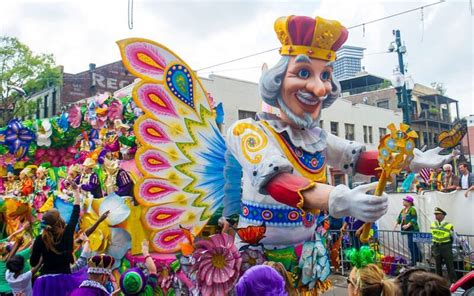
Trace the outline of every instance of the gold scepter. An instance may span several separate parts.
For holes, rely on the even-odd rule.
[[[390,134],[388,134],[381,139],[378,148],[379,153],[378,158],[379,168],[376,169],[381,171],[379,181],[374,194],[376,196],[381,196],[388,181],[392,181],[394,176],[399,174],[405,167],[407,167],[414,157],[413,153],[415,146],[413,139],[418,138],[418,136],[416,132],[412,130],[409,131],[409,125],[401,123],[399,131],[393,123],[386,127],[390,130]],[[364,223],[361,235],[360,236],[360,241],[364,243],[368,242],[372,223]]]

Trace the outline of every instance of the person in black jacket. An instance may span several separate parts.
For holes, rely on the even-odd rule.
[[[80,209],[80,197],[77,186],[74,183],[74,202],[73,211],[67,225],[56,208],[49,210],[43,215],[42,222],[44,228],[41,235],[36,238],[34,242],[30,262],[31,266],[36,266],[42,257],[43,266],[40,271],[41,274],[71,274],[70,265],[73,261],[73,254],[74,232],[78,222]]]

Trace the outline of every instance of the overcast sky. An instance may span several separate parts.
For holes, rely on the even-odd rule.
[[[438,1],[437,0],[413,1],[314,0],[310,1],[228,1],[224,0],[186,1],[134,0],[133,30],[127,29],[127,0],[36,1],[1,0],[0,5],[0,34],[17,37],[34,51],[54,54],[57,64],[63,65],[67,73],[75,73],[87,70],[90,62],[98,66],[119,60],[121,55],[114,41],[130,37],[142,37],[154,40],[165,45],[180,55],[194,70],[280,46],[272,29],[276,17],[293,14],[313,16],[317,15],[338,20],[348,27]],[[367,72],[389,78],[397,63],[397,56],[393,53],[383,53],[393,39],[392,29],[400,29],[408,51],[405,58],[410,73],[416,82],[427,85],[434,81],[443,82],[447,90],[447,95],[460,101],[461,115],[474,114],[473,31],[473,20],[469,0],[448,0],[440,4],[425,8],[422,14],[419,10],[396,17],[360,27],[351,30],[347,44],[366,48],[363,64]],[[265,54],[199,72],[200,76],[208,76],[212,70],[216,74],[258,82],[261,64],[274,65],[280,57],[275,51]]]

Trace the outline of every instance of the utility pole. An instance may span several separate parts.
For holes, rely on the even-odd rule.
[[[403,122],[406,124],[410,124],[411,118],[412,109],[411,96],[413,85],[409,84],[407,89],[408,81],[404,81],[403,85],[396,87],[397,91],[397,95],[399,100],[398,107],[402,109],[403,115]],[[393,44],[389,50],[391,51],[396,51],[398,55],[399,71],[405,80],[405,68],[403,58],[403,54],[407,53],[405,45],[402,45],[400,30],[393,30],[393,35],[395,35],[395,40],[396,48],[393,48]]]

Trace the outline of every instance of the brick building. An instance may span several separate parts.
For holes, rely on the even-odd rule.
[[[118,90],[132,83],[136,78],[126,70],[121,61],[118,61],[98,67],[94,64],[90,64],[88,70],[75,74],[63,72],[65,68],[61,67],[62,81],[61,85],[45,89],[32,95],[29,99],[37,102],[37,110],[36,114],[31,114],[30,118],[42,118],[51,117],[57,114],[64,108],[80,100],[99,94],[107,92],[113,93]]]

